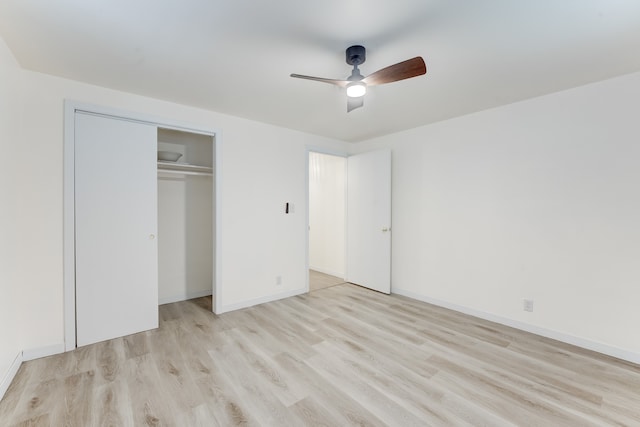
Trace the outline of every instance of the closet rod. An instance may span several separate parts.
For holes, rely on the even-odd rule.
[[[161,169],[163,170],[159,169],[158,172],[159,174],[163,173],[164,174],[173,174],[184,175],[205,176],[209,176],[209,177],[213,176],[213,173],[209,172],[186,171],[175,170]]]

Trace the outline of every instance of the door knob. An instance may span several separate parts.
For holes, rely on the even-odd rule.
[[[390,231],[390,228],[382,228],[382,232],[386,232]]]
[[[154,234],[150,234],[149,237],[150,241],[151,240],[155,239],[155,235]]]

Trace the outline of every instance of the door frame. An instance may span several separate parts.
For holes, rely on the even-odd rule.
[[[222,151],[222,135],[219,130],[209,127],[138,113],[107,107],[88,104],[73,100],[65,99],[64,104],[63,170],[63,283],[64,341],[65,351],[76,349],[76,312],[75,289],[75,134],[75,116],[78,111],[98,115],[148,124],[164,128],[206,135],[213,138],[215,159],[214,184],[215,197],[214,216],[214,257],[212,261],[215,268],[215,277],[212,289],[215,305],[212,309],[214,313],[219,312],[221,308],[220,299],[221,294],[220,283],[221,278],[220,261],[221,226],[220,228],[222,191],[221,179]]]
[[[312,146],[307,146],[305,152],[305,163],[306,167],[305,182],[305,192],[306,196],[305,200],[306,204],[305,239],[306,263],[305,267],[306,275],[305,287],[304,292],[308,293],[310,288],[309,279],[309,270],[310,264],[309,260],[310,256],[309,250],[310,242],[309,234],[310,218],[310,194],[309,187],[310,183],[309,176],[310,171],[309,158],[311,152],[339,157],[347,159],[349,154],[345,151],[334,150],[322,147]],[[347,224],[346,221],[347,211],[346,196],[347,198],[346,189],[347,184],[345,181],[345,239],[344,243],[345,255],[344,263],[345,267],[345,277],[347,276],[346,249],[347,244],[346,239]]]

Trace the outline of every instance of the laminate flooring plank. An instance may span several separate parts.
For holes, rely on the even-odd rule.
[[[291,302],[287,304],[288,310],[298,313],[298,316],[307,319],[300,324],[305,326],[309,331],[314,332],[321,326],[323,321],[336,316],[336,311],[337,303],[333,308],[323,307],[321,310],[303,300],[293,297]]]
[[[87,371],[87,372],[71,375],[64,379],[63,396],[64,405],[55,405],[49,412],[51,422],[53,425],[66,426],[81,426],[88,425],[91,419],[91,404],[95,390],[94,385],[95,371]]]
[[[90,415],[91,415],[90,422],[84,425],[106,427],[114,427],[121,426],[123,427],[134,426],[134,420],[131,408],[129,391],[126,382],[123,378],[118,378],[117,380],[98,386],[93,393],[90,408],[91,408]]]
[[[127,360],[124,365],[122,374],[126,378],[129,391],[130,402],[134,425],[139,426],[171,426],[176,425],[175,420],[177,413],[171,410],[177,411],[172,404],[172,397],[168,394],[159,380],[159,374],[153,359],[149,353],[141,356]]]
[[[629,369],[618,369],[614,366],[608,365],[596,359],[573,353],[572,349],[564,348],[563,344],[552,345],[549,343],[539,343],[534,347],[518,342],[514,342],[509,345],[510,350],[546,361],[552,365],[560,367],[579,375],[594,379],[594,386],[602,384],[600,380],[606,380],[608,390],[615,390],[616,392],[627,393],[629,397],[635,397],[635,401],[640,405],[640,393],[638,393],[640,382],[640,373],[630,374]]]
[[[212,313],[205,311],[196,304],[184,304],[179,306],[180,308],[181,321],[179,323],[182,329],[192,333],[198,333],[210,337],[217,331],[227,330],[228,328],[225,322],[218,317],[212,315]]]
[[[155,365],[156,371],[158,375],[157,382],[164,391],[167,396],[170,397],[168,404],[173,413],[182,413],[190,411],[191,409],[204,403],[202,398],[184,359],[177,342],[175,336],[181,329],[177,328],[175,329],[151,331],[148,335],[149,337],[149,345],[154,350],[148,354]]]
[[[364,347],[344,336],[335,333],[329,329],[326,333],[326,339],[324,345],[330,345],[333,350],[349,356],[352,360],[361,362],[365,364],[375,371],[394,379],[404,386],[411,387],[418,391],[432,401],[437,401],[443,396],[444,392],[442,389],[432,388],[430,379],[438,370],[432,367],[418,367],[413,363],[407,363],[401,358],[392,353],[384,351]],[[423,357],[417,354],[416,359],[419,360]],[[425,353],[425,358],[431,355],[430,353]]]
[[[128,359],[140,356],[149,353],[149,348],[147,340],[147,335],[145,332],[141,332],[123,337],[122,339],[124,344],[125,351],[125,355],[126,359]]]
[[[323,355],[317,355],[304,361],[321,376],[344,391],[367,410],[383,421],[386,425],[407,427],[410,426],[425,426],[424,420],[419,417],[396,402],[388,398],[388,396],[380,392],[369,384],[363,379],[349,373],[348,366],[337,362],[335,359],[329,359]]]
[[[306,393],[289,386],[284,375],[270,362],[269,357],[265,357],[243,337],[241,331],[235,330],[230,331],[230,338],[233,342],[231,346],[228,350],[236,355],[234,360],[242,366],[246,374],[250,375],[256,387],[261,389],[265,393],[275,397],[279,400],[282,405],[289,406],[305,397]],[[224,357],[224,353],[219,356]]]
[[[240,426],[248,426],[248,422],[240,421],[242,417],[229,421],[220,421],[217,419],[213,409],[208,405],[202,404],[179,416],[176,421],[178,426],[201,427],[208,427],[217,426],[221,427]]]
[[[11,427],[50,427],[53,425],[50,420],[48,414],[43,414],[45,415],[38,416],[31,419],[25,420],[15,424],[12,424]]]
[[[356,357],[375,365],[380,369],[390,366],[398,367],[399,371],[394,371],[394,375],[399,375],[403,377],[402,372],[409,372],[413,378],[428,379],[438,371],[428,363],[428,358],[435,353],[423,347],[396,347],[387,343],[383,340],[375,341],[368,339],[360,339],[358,334],[354,334],[331,326],[327,326],[319,332],[324,336],[326,342],[330,342],[334,346]]]
[[[467,322],[467,317],[456,318],[449,315],[448,313],[442,314],[440,310],[425,310],[423,306],[421,310],[407,304],[403,305],[394,304],[389,307],[389,311],[394,314],[399,313],[416,318],[416,326],[423,326],[423,329],[436,325],[442,326],[453,331],[458,335],[470,336],[474,339],[481,339],[501,347],[504,347],[512,341],[513,337],[501,330],[491,327],[494,325],[489,322],[478,323],[480,322],[471,323]]]
[[[457,352],[452,352],[450,342],[435,338],[436,331],[432,331],[433,340],[428,344],[432,351],[439,347],[441,355],[448,358],[457,357],[467,357],[470,365],[484,366],[495,366],[505,372],[523,379],[539,386],[539,391],[549,393],[556,391],[564,395],[569,395],[574,398],[584,400],[600,406],[603,396],[599,393],[594,393],[588,385],[583,383],[577,383],[574,379],[580,377],[554,365],[546,366],[546,369],[541,369],[541,361],[521,354],[512,354],[509,349],[500,350],[481,342],[465,345],[461,340]]]
[[[211,379],[212,361],[206,348],[202,346],[201,338],[195,334],[183,333],[176,335],[175,342],[177,349],[181,355],[187,369],[187,373],[193,381],[197,381],[201,379]]]
[[[33,369],[30,368],[30,365],[23,363],[18,370],[14,379],[7,390],[5,396],[0,402],[0,421],[12,419],[15,411],[29,383],[29,378]]]
[[[389,360],[382,363],[372,358],[355,358],[350,351],[344,351],[326,342],[315,347],[319,354],[330,360],[345,366],[351,375],[364,380],[371,386],[415,415],[429,425],[452,425],[461,424],[462,421],[442,407],[440,402],[445,393],[442,389],[437,390],[429,384],[429,379],[423,378],[424,381],[418,382],[405,372],[401,372],[400,366]]]
[[[410,344],[419,345],[425,342],[426,338],[416,333],[415,329],[412,327],[409,328],[405,327],[403,328],[396,320],[388,316],[383,312],[376,313],[365,307],[354,309],[342,306],[341,309],[349,316],[357,319],[365,323],[369,326],[385,332],[391,335],[397,339],[402,340]]]
[[[602,398],[584,387],[574,386],[560,380],[553,376],[541,373],[535,366],[528,368],[524,359],[515,364],[510,358],[501,358],[494,348],[482,349],[490,345],[483,343],[478,343],[472,351],[455,353],[448,351],[446,347],[442,345],[442,352],[440,356],[450,360],[454,359],[461,360],[471,366],[477,367],[480,371],[508,384],[508,389],[519,390],[527,390],[528,395],[532,398],[545,400],[552,404],[561,405],[570,411],[576,410],[584,414],[587,419],[607,425],[625,425],[625,418],[612,413],[607,414],[594,409],[593,405],[601,406]]]
[[[625,396],[622,396],[618,394],[611,394],[613,395],[606,394],[602,405],[598,408],[605,416],[608,415],[614,417],[620,416],[632,421],[623,424],[625,425],[640,426],[640,412],[637,404],[628,401]],[[594,410],[594,407],[589,409]]]
[[[448,331],[444,328],[433,328],[429,330],[423,330],[423,334],[431,338],[428,344],[432,349],[439,344],[442,351],[451,353],[453,347],[461,354],[473,355],[476,360],[505,367],[511,367],[512,372],[542,384],[547,384],[596,403],[601,403],[602,397],[590,392],[588,384],[584,384],[584,377],[580,385],[573,380],[582,377],[586,374],[568,370],[564,367],[560,367],[545,360],[528,356],[524,353],[513,353],[510,348],[501,349],[482,341],[473,341],[470,337],[460,338],[452,331]],[[541,370],[541,363],[545,365],[545,369]]]
[[[288,315],[288,312],[282,309],[278,310],[275,305],[265,304],[260,307],[263,313],[274,322],[274,326],[291,338],[302,342],[308,346],[312,346],[322,341],[322,338],[318,337],[313,331],[308,329],[301,325],[299,323],[296,319]]]
[[[522,355],[516,355],[510,354],[509,350],[498,351],[482,343],[477,343],[468,351],[452,353],[447,346],[440,345],[441,350],[440,354],[447,358],[464,358],[468,364],[484,369],[502,372],[505,376],[510,375],[557,393],[571,396],[577,400],[585,401],[586,403],[599,405],[603,402],[601,394],[595,393],[583,384],[575,382],[561,369],[551,366],[546,370],[541,370],[540,362]],[[438,346],[438,343],[431,343],[432,346]]]
[[[306,387],[309,391],[309,395],[313,397],[314,401],[332,413],[339,421],[337,425],[382,427],[386,425],[379,418],[367,410],[342,389],[334,386],[335,384],[317,373],[303,361],[286,352],[278,355],[275,359],[278,364],[295,379],[301,387]]]
[[[70,352],[71,358],[72,367],[71,371],[69,375],[75,374],[82,373],[89,371],[95,370],[96,345],[89,345],[77,348]]]
[[[308,294],[304,296],[298,296],[292,297],[282,302],[286,302],[285,306],[290,310],[299,313],[305,320],[305,321],[309,326],[311,330],[315,330],[317,324],[331,315],[333,308],[321,300],[318,304],[315,305],[311,303],[311,296],[307,297]],[[332,303],[334,301],[329,300],[328,303]],[[331,305],[335,306],[338,305],[334,303]]]
[[[280,400],[282,404],[288,407],[303,399],[308,396],[308,389],[305,387],[299,387],[292,376],[286,371],[279,368],[276,362],[255,343],[251,340],[251,336],[245,335],[241,329],[236,329],[234,335],[234,339],[238,348],[242,353],[245,359],[245,363],[254,368],[256,373],[261,376],[269,386],[270,391]]]
[[[357,345],[362,347],[373,353],[377,352],[387,355],[391,355],[397,359],[410,366],[421,375],[428,377],[435,372],[434,368],[427,362],[428,357],[432,355],[425,350],[420,353],[414,352],[415,346],[411,344],[397,340],[391,335],[381,331],[373,330],[359,323],[357,319],[349,317],[348,321],[341,321],[334,319],[329,319],[324,322],[325,327],[344,336]]]
[[[26,422],[29,420],[37,419],[45,415],[49,417],[52,410],[60,405],[64,405],[64,401],[60,399],[63,386],[64,380],[60,378],[52,378],[39,382],[29,383],[26,387],[16,405],[12,418],[17,422]]]
[[[281,301],[277,301],[270,307],[293,324],[297,325],[300,331],[304,331],[313,337],[313,333],[318,327],[318,322],[328,317],[327,315],[319,316],[319,320],[316,316],[309,315],[309,311],[304,310],[304,305],[293,305],[287,301],[285,302]]]
[[[340,420],[325,408],[317,403],[313,397],[308,396],[292,405],[288,408],[301,419],[302,425],[318,427],[333,427],[342,425]]]
[[[72,374],[81,372],[77,368],[78,364],[76,355],[80,352],[87,354],[81,349],[75,349],[74,351],[67,353],[53,355],[31,361],[22,365],[25,369],[25,373],[27,377],[27,382],[31,382],[34,380],[42,382],[53,379],[63,379]]]
[[[477,324],[466,324],[463,322],[457,321],[426,310],[418,311],[402,306],[393,304],[389,308],[389,314],[397,318],[407,317],[414,319],[414,329],[422,329],[429,328],[434,325],[443,326],[454,331],[458,335],[463,334],[472,337],[474,340],[479,338],[485,341],[501,347],[506,347],[512,340],[512,336],[500,330],[493,328],[489,325]]]
[[[510,389],[526,391],[526,395],[530,395],[543,400],[563,409],[572,414],[579,420],[583,417],[596,425],[621,426],[632,425],[638,422],[614,411],[607,411],[599,410],[594,407],[593,399],[589,400],[564,391],[539,381],[532,381],[509,371],[487,365],[482,368],[483,372],[501,382]],[[600,409],[604,408],[600,399],[600,403],[595,403]]]
[[[159,329],[82,347],[73,351],[23,363],[0,405],[0,425],[87,426],[293,426],[318,425],[355,426],[419,425],[440,426],[640,426],[640,366],[522,331],[397,295],[386,295],[350,284],[342,284],[305,294],[220,315],[211,313],[211,296],[159,306]]]
[[[485,372],[500,378],[510,388],[517,390],[526,390],[528,395],[545,399],[570,411],[581,413],[598,424],[605,425],[640,425],[636,412],[635,419],[624,413],[628,405],[639,407],[635,403],[625,402],[623,409],[612,407],[605,401],[602,394],[603,390],[585,383],[577,381],[582,375],[567,375],[563,373],[554,375],[559,369],[552,367],[541,369],[541,365],[524,357],[514,363],[513,357],[500,357],[488,351],[482,354],[478,350],[471,364],[480,368]],[[627,414],[633,414],[632,410]]]
[[[257,323],[255,326],[265,333],[265,336],[274,341],[278,344],[280,348],[286,348],[291,352],[303,358],[312,356],[316,353],[311,346],[307,344],[299,337],[288,328],[282,326],[278,321],[278,320],[268,316],[268,314],[262,311],[255,310],[253,313]]]
[[[192,336],[182,336],[176,339],[180,350],[190,368],[188,372],[194,380],[197,387],[206,404],[206,410],[200,405],[195,417],[202,417],[205,412],[211,414],[211,425],[230,426],[250,426],[259,425],[243,407],[242,403],[228,381],[221,373],[218,361],[213,359],[205,348],[201,346],[199,338]]]
[[[180,320],[179,306],[175,304],[164,304],[159,306],[159,320],[162,322],[173,320]]]
[[[345,283],[345,280],[341,278],[314,270],[309,269],[309,291],[316,291],[330,287]]]
[[[260,424],[255,420],[236,393],[233,389],[232,385],[228,383],[228,380],[220,375],[212,375],[213,380],[197,380],[196,382],[202,394],[206,399],[211,415],[210,421],[211,425],[217,425],[225,427],[230,426],[259,426]]]
[[[409,368],[416,365],[403,363],[402,360],[381,351],[370,351],[349,340],[338,337],[333,337],[324,343],[335,353],[341,353],[348,363],[352,370],[362,376],[371,378],[373,383],[382,391],[390,393],[419,407],[431,425],[463,425],[467,423],[441,404],[447,393],[447,389],[434,384],[430,378],[439,371],[435,369],[430,370],[427,375],[422,375],[416,370]]]
[[[443,346],[441,356],[449,360],[454,359],[478,368],[482,372],[507,384],[509,389],[520,390],[527,390],[528,395],[567,407],[568,411],[577,410],[593,421],[610,425],[626,424],[624,418],[613,413],[605,414],[594,409],[594,405],[601,407],[602,397],[585,387],[574,386],[560,380],[553,376],[542,373],[539,368],[534,365],[528,367],[526,358],[522,356],[514,362],[512,358],[504,357],[491,345],[484,343],[479,343],[473,347],[473,351],[453,353]],[[509,352],[505,348],[502,353]]]
[[[228,345],[223,346],[217,351],[211,351],[210,355],[221,368],[219,372],[223,376],[227,377],[227,382],[232,387],[243,403],[243,407],[261,424],[277,426],[301,425],[301,421],[295,414],[288,412],[285,406],[270,392],[270,388],[260,376],[255,374],[254,370],[245,361],[237,351],[232,338],[228,337]]]
[[[293,304],[300,304],[307,308],[305,310],[310,310],[315,312],[317,316],[324,317],[330,316],[333,311],[334,307],[340,304],[340,300],[333,298],[337,289],[339,289],[342,285],[326,290],[309,293],[308,294],[295,296],[291,298]]]
[[[457,426],[462,426],[464,425],[476,427],[516,427],[520,424],[510,422],[501,417],[495,412],[488,409],[479,404],[475,401],[467,399],[454,392],[447,390],[440,403],[447,411],[453,414],[462,421],[459,423],[442,425],[442,427],[448,427],[452,425]]]
[[[446,379],[450,381],[456,381],[477,399],[497,412],[501,417],[523,425],[535,426],[558,425],[569,425],[596,426],[597,424],[590,421],[587,417],[575,416],[567,411],[537,397],[520,390],[511,389],[495,378],[491,378],[476,369],[435,356],[431,360],[442,369],[435,377]]]
[[[101,342],[88,346],[93,348],[94,360],[94,364],[96,372],[96,386],[112,382],[118,378],[121,374],[122,367],[127,359],[125,353],[124,342],[122,338],[115,339]]]

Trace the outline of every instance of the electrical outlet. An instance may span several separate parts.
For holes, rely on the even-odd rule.
[[[529,312],[533,312],[533,302],[535,302],[531,299],[524,299],[523,302],[523,310]]]
[[[276,276],[276,286],[281,286],[282,284],[282,276]]]

